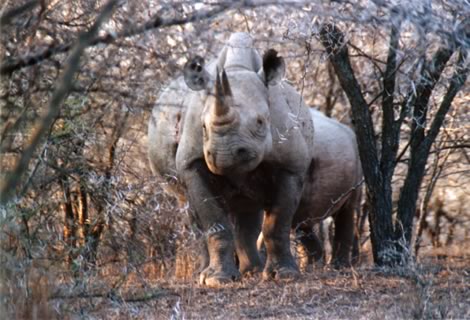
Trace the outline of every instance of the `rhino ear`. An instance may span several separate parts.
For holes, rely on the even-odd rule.
[[[263,56],[263,66],[262,75],[264,79],[266,85],[275,85],[279,83],[283,78],[285,74],[285,63],[283,58],[279,56],[277,51],[273,49],[269,49]]]
[[[184,79],[187,86],[191,89],[197,91],[203,90],[203,89],[207,88],[210,79],[209,74],[204,67],[204,60],[201,56],[197,56],[187,62],[184,67]]]

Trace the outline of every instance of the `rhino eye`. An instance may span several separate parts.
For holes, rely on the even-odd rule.
[[[203,136],[206,137],[207,136],[206,129],[206,125],[204,124],[202,125],[203,131]]]
[[[266,133],[266,127],[263,118],[259,117],[256,121],[256,129],[253,131],[255,135],[263,137]]]

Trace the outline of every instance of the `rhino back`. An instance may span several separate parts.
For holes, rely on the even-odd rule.
[[[314,123],[315,128],[314,139],[314,155],[304,189],[302,202],[297,219],[310,218],[318,218],[317,222],[326,217],[325,214],[332,215],[348,200],[348,196],[343,196],[359,183],[362,177],[362,172],[357,147],[355,135],[351,129],[335,120],[327,117],[315,110],[311,109],[310,113]],[[332,203],[340,198],[342,199],[332,208]]]
[[[360,180],[362,176],[356,139],[354,131],[345,125],[333,119],[327,117],[317,110],[311,109],[310,112],[316,128],[314,136],[315,143],[314,145],[315,155],[314,160],[325,164],[329,170],[337,172],[344,178],[344,184],[347,185],[349,183],[355,184]]]

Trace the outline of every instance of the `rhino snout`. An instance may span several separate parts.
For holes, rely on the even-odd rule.
[[[249,163],[257,158],[257,155],[255,151],[248,149],[250,148],[239,146],[241,147],[235,147],[230,150],[226,150],[225,152],[221,152],[215,151],[210,149],[206,151],[205,155],[206,161],[210,168],[212,167],[215,172],[221,173],[227,170],[233,170],[237,171],[237,168],[243,170],[244,166],[249,164]]]
[[[206,153],[206,161],[207,161],[213,165],[215,166],[216,162],[216,157],[215,153],[212,153],[209,149]]]
[[[245,162],[250,161],[256,158],[256,154],[254,152],[250,152],[250,150],[244,147],[237,147],[234,152],[234,156],[238,163],[239,162]]]

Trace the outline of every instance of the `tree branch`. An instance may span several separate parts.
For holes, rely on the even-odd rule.
[[[154,17],[143,24],[134,28],[131,28],[117,34],[108,33],[102,36],[94,37],[90,42],[88,46],[95,46],[99,44],[110,44],[118,39],[131,37],[152,29],[171,26],[180,25],[196,21],[213,17],[219,14],[228,8],[230,5],[223,5],[215,9],[203,12],[197,12],[185,18],[175,19],[163,19],[158,16]],[[0,75],[8,75],[19,69],[37,64],[49,58],[54,55],[67,52],[72,48],[73,43],[66,43],[68,44],[53,45],[50,47],[45,49],[41,52],[22,58],[12,58],[0,65]]]
[[[444,121],[445,117],[451,106],[453,100],[460,89],[461,89],[465,82],[469,73],[469,62],[467,61],[468,57],[468,51],[465,49],[461,49],[460,51],[456,69],[450,81],[450,85],[436,114],[429,130],[425,138],[425,144],[427,148],[430,148],[432,144],[435,140],[440,130]]]
[[[33,9],[39,4],[39,0],[33,0],[25,3],[15,8],[13,8],[7,11],[1,15],[0,20],[0,28],[10,23],[17,16],[24,14],[24,13]]]
[[[108,33],[102,36],[96,37],[90,41],[89,46],[95,46],[101,44],[110,44],[114,42],[118,39],[122,39],[138,35],[147,31],[154,29],[176,26],[208,19],[213,18],[219,15],[229,9],[236,9],[258,7],[279,4],[279,1],[270,1],[259,3],[250,1],[236,2],[228,1],[222,4],[218,4],[217,8],[211,10],[197,11],[184,18],[180,18],[164,19],[157,15],[139,26],[133,28],[131,27],[119,33]],[[8,75],[22,68],[35,65],[57,54],[68,52],[72,48],[73,42],[64,44],[53,45],[45,49],[41,52],[20,58],[20,57],[11,58],[4,62],[0,66],[0,75]],[[283,3],[283,5],[298,6],[303,2],[289,1]]]
[[[421,78],[416,90],[416,94],[412,100],[413,112],[411,143],[411,149],[412,151],[419,147],[423,140],[425,131],[429,99],[448,61],[455,50],[453,45],[442,47],[441,46],[435,54],[430,62],[425,63],[421,73]]]
[[[365,100],[349,60],[348,50],[342,33],[337,27],[331,24],[325,24],[321,26],[320,35],[320,40],[326,50],[333,65],[341,85],[349,100],[353,111],[352,115],[357,135],[358,146],[362,164],[364,170],[366,183],[370,186],[374,186],[375,190],[381,190],[381,176],[379,170],[379,163],[376,143],[372,120],[368,105]]]
[[[398,205],[397,220],[395,224],[396,239],[404,239],[407,247],[411,242],[413,220],[416,209],[416,204],[425,171],[425,167],[429,156],[430,149],[438,134],[446,115],[450,108],[453,100],[457,93],[464,84],[469,71],[466,59],[467,55],[467,48],[461,48],[455,72],[451,79],[451,84],[442,102],[432,123],[428,133],[425,137],[424,130],[425,122],[420,124],[414,122],[418,120],[413,118],[413,131],[410,140],[410,160],[405,180],[399,196]],[[416,109],[423,112],[422,116],[426,118],[426,113],[428,106],[428,101],[433,89],[452,54],[456,49],[456,43],[452,43],[446,48],[440,48],[436,53],[431,63],[426,66],[423,70],[424,72],[420,90],[417,95],[417,100],[414,106],[416,116]]]
[[[391,181],[395,165],[395,158],[398,150],[399,140],[399,132],[395,125],[394,104],[393,106],[394,98],[397,66],[397,51],[399,46],[400,30],[402,21],[399,17],[395,24],[392,21],[389,49],[383,83],[383,99],[382,105],[383,109],[382,126],[382,153],[380,163],[380,167],[386,181]]]
[[[47,132],[54,122],[59,113],[60,107],[73,84],[73,79],[80,66],[80,59],[83,52],[92,42],[101,25],[111,14],[118,0],[110,0],[104,7],[90,30],[80,35],[79,39],[72,52],[69,57],[67,65],[61,77],[57,83],[57,87],[52,96],[48,108],[47,113],[43,116],[39,125],[33,134],[30,142],[23,152],[14,169],[7,177],[0,190],[0,204],[5,204],[14,193],[20,181],[22,175],[27,169],[35,150],[43,137]]]

